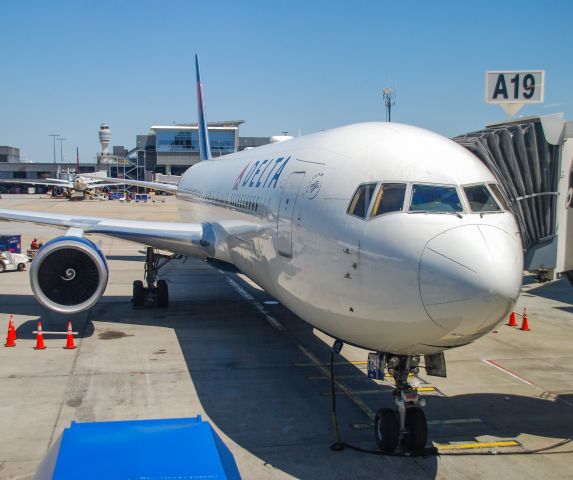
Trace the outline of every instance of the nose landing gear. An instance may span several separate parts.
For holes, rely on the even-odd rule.
[[[427,423],[425,415],[421,407],[425,406],[425,401],[419,398],[417,391],[408,383],[408,375],[418,373],[419,357],[397,355],[388,357],[387,363],[388,371],[393,377],[396,385],[394,395],[395,409],[385,408],[378,411],[375,418],[375,438],[378,446],[382,451],[392,452],[396,450],[401,442],[406,449],[413,451],[419,451],[425,447],[427,439]]]

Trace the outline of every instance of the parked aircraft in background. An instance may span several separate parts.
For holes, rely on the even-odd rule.
[[[0,179],[0,183],[5,184],[41,185],[52,189],[53,196],[72,198],[74,192],[83,194],[84,197],[94,194],[96,190],[108,187],[116,183],[104,182],[105,172],[101,174],[92,174],[88,176],[80,174],[79,153],[77,153],[76,166],[76,172],[72,175],[70,179],[66,179],[48,178],[35,180],[27,179]]]
[[[475,156],[449,139],[416,127],[393,123],[359,123],[215,158],[211,158],[197,62],[197,80],[201,161],[187,170],[177,185],[140,182],[128,182],[176,193],[182,223],[122,220],[0,209],[0,219],[51,225],[67,229],[66,234],[43,245],[31,267],[31,282],[37,300],[48,309],[70,314],[93,307],[104,293],[109,269],[104,254],[85,235],[103,234],[148,245],[146,287],[137,279],[133,285],[133,305],[142,307],[147,299],[156,299],[161,306],[168,305],[168,289],[165,280],[156,281],[159,260],[154,248],[236,267],[311,325],[343,342],[369,349],[396,380],[396,409],[379,409],[375,423],[375,437],[381,449],[394,451],[400,440],[414,451],[426,445],[427,424],[417,392],[408,384],[408,375],[418,370],[419,355],[424,355],[428,374],[446,376],[443,351],[471,343],[492,330],[511,310],[519,295],[522,277],[522,250],[518,226],[512,214],[507,210],[494,176]]]

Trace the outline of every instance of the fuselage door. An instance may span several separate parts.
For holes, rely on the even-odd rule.
[[[298,195],[305,173],[303,172],[294,172],[289,177],[283,191],[280,202],[278,214],[277,232],[278,254],[288,257],[292,257],[292,223],[295,206]]]

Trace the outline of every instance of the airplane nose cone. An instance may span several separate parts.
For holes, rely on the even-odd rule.
[[[467,225],[448,230],[430,240],[424,250],[421,258],[419,275],[421,299],[430,318],[449,333],[444,339],[455,345],[456,341],[461,344],[471,341],[472,336],[478,337],[486,333],[506,317],[519,295],[522,278],[522,253],[518,241],[509,234],[497,227],[480,225]]]

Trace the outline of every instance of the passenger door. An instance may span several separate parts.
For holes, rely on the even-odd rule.
[[[278,253],[286,257],[292,257],[292,223],[295,206],[298,195],[305,173],[303,172],[294,172],[289,177],[283,191],[279,206],[277,226],[277,241]]]

